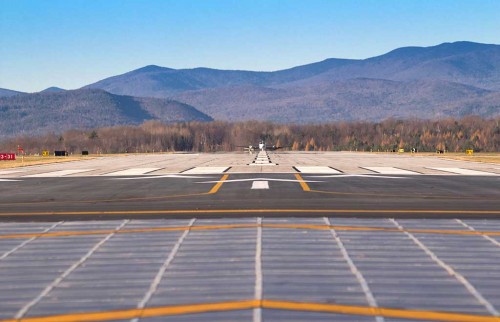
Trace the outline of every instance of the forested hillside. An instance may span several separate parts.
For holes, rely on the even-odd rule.
[[[138,125],[147,120],[159,120],[165,123],[189,121],[209,121],[213,119],[189,105],[168,99],[146,98],[139,98],[111,94],[101,90],[93,89],[84,89],[86,90],[62,91],[18,95],[0,98],[0,136],[10,136],[20,134],[34,135],[49,132],[60,133],[65,130],[72,129],[84,129],[98,127],[118,125]]]
[[[343,122],[314,125],[288,125],[255,121],[232,123],[218,121],[214,122],[195,122],[166,125],[156,121],[148,121],[139,126],[121,126],[101,128],[86,131],[76,130],[67,131],[62,134],[50,134],[34,137],[20,136],[0,142],[0,150],[7,152],[15,152],[17,146],[21,145],[27,153],[39,153],[43,150],[66,150],[72,153],[79,153],[83,150],[88,150],[92,153],[155,152],[177,151],[212,152],[243,150],[237,146],[255,144],[262,140],[271,145],[291,147],[288,150],[327,151],[352,150],[357,151],[390,151],[401,148],[408,150],[414,148],[421,152],[426,151],[446,150],[456,152],[472,149],[476,151],[500,152],[500,118],[492,119],[484,119],[477,117],[467,117],[460,119],[446,119],[437,121],[421,120],[388,120],[376,123],[362,122]]]

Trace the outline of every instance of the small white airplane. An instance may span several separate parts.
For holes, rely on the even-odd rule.
[[[272,150],[272,151],[284,148],[286,148],[281,146],[278,147],[274,145],[270,146],[266,146],[268,145],[263,141],[259,141],[261,142],[257,145],[239,146],[237,147],[242,147],[246,150],[250,151],[251,152],[257,150],[257,148],[261,151]]]

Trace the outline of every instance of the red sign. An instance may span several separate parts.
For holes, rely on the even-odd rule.
[[[0,160],[16,160],[16,155],[12,153],[0,153]]]

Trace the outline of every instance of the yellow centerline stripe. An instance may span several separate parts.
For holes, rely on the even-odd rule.
[[[104,321],[139,318],[170,316],[189,314],[240,310],[260,308],[267,309],[330,313],[335,314],[372,316],[381,316],[389,318],[399,318],[415,320],[428,320],[450,322],[500,322],[500,317],[458,313],[439,312],[433,311],[381,308],[376,308],[365,306],[357,306],[347,305],[269,300],[254,300],[232,301],[214,303],[209,303],[155,307],[140,309],[134,309],[96,312],[56,315],[41,317],[29,317],[21,319],[16,319],[0,320],[0,322],[50,322],[54,321],[63,322],[77,322]]]
[[[298,180],[304,192],[305,191],[311,191],[310,187],[308,185],[301,176],[300,174],[295,174],[296,179]]]
[[[182,226],[158,227],[127,229],[123,229],[119,231],[111,230],[68,231],[40,233],[28,233],[0,235],[0,239],[34,238],[35,237],[39,238],[60,237],[94,235],[100,235],[112,233],[118,234],[147,233],[192,230],[192,231],[234,229],[256,228],[260,227],[274,229],[297,229],[320,230],[327,230],[334,229],[340,231],[366,231],[403,233],[405,232],[427,234],[462,235],[475,235],[500,236],[500,231],[456,230],[426,229],[407,229],[401,230],[397,228],[372,227],[366,226],[349,226],[302,224],[227,224],[225,225]]]
[[[212,188],[208,193],[209,194],[214,194],[218,192],[218,191],[221,187],[224,182],[229,176],[228,174],[225,174]]]

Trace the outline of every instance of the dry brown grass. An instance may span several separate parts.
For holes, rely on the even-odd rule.
[[[465,161],[487,163],[500,164],[500,153],[496,152],[492,153],[484,152],[476,152],[472,155],[468,155],[463,152],[447,152],[443,154],[439,154],[432,152],[419,152],[415,154],[411,154],[410,152],[405,152],[400,155],[409,155],[417,157],[435,157],[445,159],[449,159]],[[399,155],[399,153],[389,152],[369,152],[371,153],[382,154]]]
[[[0,161],[0,169],[4,169],[35,165],[57,163],[73,161],[84,160],[101,157],[108,157],[112,156],[115,157],[120,156],[124,156],[133,155],[130,153],[120,153],[118,154],[104,154],[84,156],[80,155],[64,157],[46,156],[48,157],[38,156],[25,156],[23,161],[22,156],[16,156],[16,160],[10,161]],[[168,154],[166,151],[162,154]],[[155,153],[156,155],[160,153]]]
[[[444,158],[457,160],[477,162],[490,163],[500,164],[500,153],[475,153],[472,155],[467,155],[464,153],[445,153],[447,154],[438,155],[440,158]]]
[[[41,156],[26,156],[23,158],[17,155],[16,160],[6,161],[0,161],[0,169],[14,168],[19,167],[44,164],[56,163],[72,161],[88,159],[95,158],[95,156],[77,156],[59,157],[49,156],[45,157]]]

